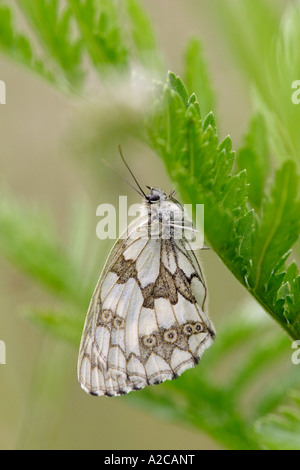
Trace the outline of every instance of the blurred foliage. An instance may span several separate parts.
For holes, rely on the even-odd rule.
[[[65,1],[49,0],[0,0],[0,51],[27,67],[63,91],[87,101],[88,74],[94,71],[109,97],[114,96],[111,105],[117,109],[108,120],[107,103],[103,104],[102,119],[106,126],[101,138],[89,135],[97,150],[84,164],[92,167],[101,148],[121,124],[128,137],[139,137],[161,157],[172,180],[176,183],[185,203],[205,203],[205,237],[225,264],[241,283],[292,338],[300,339],[300,278],[296,262],[288,264],[287,259],[300,231],[300,207],[297,168],[300,142],[295,123],[298,110],[291,105],[291,84],[300,69],[300,60],[292,46],[300,35],[299,3],[289,5],[280,24],[279,14],[270,2],[257,0],[210,2],[219,6],[218,16],[239,62],[254,84],[255,112],[236,160],[229,137],[219,142],[214,115],[216,102],[200,41],[196,37],[190,40],[185,50],[183,77],[186,83],[172,73],[164,80],[165,68],[151,21],[138,0]],[[242,305],[219,326],[217,343],[205,355],[201,367],[188,372],[175,381],[143,390],[121,399],[135,404],[139,403],[162,415],[204,430],[224,446],[231,449],[299,448],[299,396],[293,393],[293,406],[284,407],[287,391],[298,389],[300,379],[295,367],[286,365],[290,360],[290,342],[282,330],[271,324],[266,316],[256,314],[257,307],[250,303],[250,309]],[[27,311],[27,317],[48,332],[78,347],[86,310],[96,279],[96,266],[87,263],[87,259],[104,260],[104,250],[95,257],[96,245],[88,237],[93,231],[86,205],[77,206],[70,232],[70,239],[60,243],[51,216],[41,215],[41,211],[18,204],[10,195],[2,194],[0,206],[0,251],[16,266],[53,295],[53,304],[42,310],[34,306]],[[16,18],[22,13],[30,28],[20,27]],[[223,380],[217,383],[214,372],[217,368],[223,372]],[[118,90],[126,90],[126,99],[118,97]],[[141,77],[138,85],[129,76]],[[101,174],[98,160],[95,176]],[[262,379],[269,374],[271,378],[266,384]],[[142,98],[134,101],[140,89]],[[128,122],[127,109],[133,112]]]
[[[291,100],[293,81],[298,79],[300,75],[300,62],[298,45],[300,38],[299,22],[300,18],[300,5],[298,1],[288,1],[283,15],[279,8],[278,3],[266,0],[244,0],[240,2],[232,0],[227,1],[209,2],[213,17],[217,20],[230,46],[230,50],[244,74],[247,85],[251,85],[253,91],[252,95],[256,108],[264,115],[268,130],[268,135],[273,157],[282,161],[288,157],[294,159],[300,167],[300,136],[298,126],[300,116],[299,107],[294,105]]]
[[[277,414],[271,414],[266,417],[259,419],[256,424],[256,432],[258,436],[263,436],[263,441],[267,449],[275,450],[279,448],[282,450],[300,450],[300,444],[299,438],[300,432],[300,397],[299,392],[293,390],[290,394],[290,401],[284,405],[280,407]]]

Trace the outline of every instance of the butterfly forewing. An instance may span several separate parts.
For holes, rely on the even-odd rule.
[[[81,341],[78,365],[78,378],[83,389],[93,395],[117,396],[174,378],[197,363],[205,349],[211,345],[215,334],[214,327],[207,314],[207,291],[200,265],[185,236],[176,237],[174,218],[167,218],[169,225],[163,221],[162,215],[169,215],[167,211],[175,210],[175,219],[182,207],[164,198],[156,204],[156,212],[150,216],[150,202],[144,204],[144,211],[140,217],[129,226],[125,237],[121,237],[113,247],[96,287],[89,307]]]

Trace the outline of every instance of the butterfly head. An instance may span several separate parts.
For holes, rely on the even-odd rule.
[[[147,186],[147,188],[152,192],[147,196],[145,197],[146,201],[150,204],[160,203],[164,201],[172,201],[178,203],[178,202],[175,198],[174,200],[175,190],[172,190],[169,196],[164,192],[160,189]]]
[[[168,196],[162,191],[156,188],[154,188],[147,186],[148,190],[149,188],[151,192],[146,198],[146,201],[150,204],[162,203],[160,202],[165,201],[168,199]]]

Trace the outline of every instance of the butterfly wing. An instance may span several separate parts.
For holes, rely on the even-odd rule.
[[[197,363],[205,349],[212,343],[215,333],[214,328],[206,313],[207,291],[199,263],[186,238],[178,239],[148,238],[140,235],[140,228],[148,227],[148,221],[144,219],[136,222],[129,228],[130,236],[125,240],[118,240],[112,250],[95,290],[88,312],[81,343],[78,367],[78,375],[82,388],[93,395],[117,396],[174,378]]]
[[[156,260],[151,260],[144,250],[139,256],[141,266],[155,268],[157,274],[155,280],[149,278],[141,287],[144,302],[138,320],[138,331],[135,340],[136,349],[129,357],[133,359],[135,367],[144,372],[145,385],[161,383],[165,380],[175,378],[187,369],[193,367],[200,359],[204,351],[212,342],[215,335],[214,327],[206,314],[207,294],[206,288],[201,270],[194,252],[187,249],[187,242],[183,240],[151,240],[148,246],[151,253],[156,253]],[[138,268],[138,279],[147,273],[140,273]],[[135,380],[133,374],[131,380]]]
[[[137,293],[131,291],[132,285],[127,280],[131,279],[131,273],[134,268],[134,262],[123,263],[124,253],[128,248],[129,254],[135,246],[135,252],[144,237],[143,229],[147,226],[147,217],[141,216],[128,227],[125,234],[117,240],[109,255],[92,297],[88,310],[81,340],[78,361],[78,380],[85,391],[93,395],[114,395],[114,389],[120,393],[130,391],[126,385],[126,371],[122,364],[124,364],[125,337],[124,332],[124,322],[126,315],[126,309],[132,308],[131,303]]]

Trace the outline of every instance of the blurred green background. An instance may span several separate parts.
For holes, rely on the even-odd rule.
[[[206,435],[181,423],[171,423],[164,417],[136,407],[125,397],[113,399],[88,397],[79,387],[76,374],[77,350],[54,337],[50,336],[27,320],[23,313],[33,305],[43,308],[54,301],[27,276],[1,257],[0,278],[0,339],[6,342],[8,364],[0,366],[0,449],[20,448],[147,449],[215,449],[220,447]],[[85,171],[85,140],[97,132],[98,124],[90,106],[63,95],[37,77],[2,55],[0,59],[0,79],[7,83],[7,104],[0,107],[0,162],[1,186],[18,200],[35,206],[53,214],[59,236],[64,244],[70,243],[69,234],[77,207],[79,212],[85,207],[86,218],[81,221],[89,227],[91,240],[96,238],[96,207],[103,202],[116,203],[119,195],[128,195],[130,202],[139,202],[136,194],[104,166],[97,185],[89,185],[90,173]],[[144,6],[152,18],[162,51],[170,70],[180,74],[182,67],[182,53],[187,41],[193,33],[201,39],[216,92],[220,140],[230,134],[235,149],[240,146],[252,112],[247,78],[241,74],[222,32],[214,10],[223,0],[202,1],[190,0],[143,0]],[[249,298],[248,294],[211,250],[201,255],[209,291],[209,312],[217,328],[224,316],[240,308]],[[129,163],[141,184],[161,187],[169,191],[172,185],[165,172],[162,162],[146,147],[131,141],[119,142],[123,132],[116,132],[110,146],[99,157],[99,161],[104,158],[121,173],[125,173],[117,152],[116,144],[121,143]],[[97,250],[86,250],[87,265],[95,266],[93,272],[100,272],[110,244],[97,240]],[[105,95],[99,83],[90,76],[90,98],[94,97],[95,112],[100,113],[99,122],[104,123]],[[281,12],[288,1],[272,0]],[[87,282],[91,289],[96,282],[96,276]],[[86,272],[82,270],[83,283],[87,283]],[[285,361],[289,361],[290,351],[287,352]],[[201,363],[196,371],[201,375]],[[221,378],[223,372],[216,369]]]

